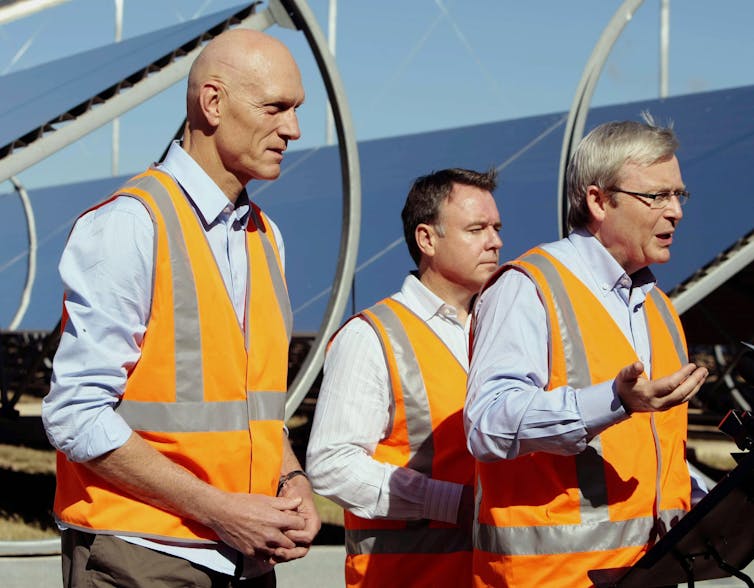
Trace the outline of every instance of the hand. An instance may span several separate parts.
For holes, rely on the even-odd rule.
[[[275,563],[292,560],[303,557],[307,554],[312,543],[321,526],[321,521],[314,504],[311,485],[305,476],[296,476],[285,483],[280,492],[280,496],[301,501],[295,512],[305,520],[305,525],[303,529],[291,529],[284,534],[296,544],[292,549],[277,550],[275,558]]]
[[[621,369],[615,380],[616,391],[628,413],[637,412],[651,412],[664,411],[688,401],[699,391],[708,374],[707,369],[690,363],[668,376],[654,380],[650,380],[642,376],[644,369],[643,364],[638,361]]]
[[[294,539],[288,537],[287,533],[306,529],[308,520],[297,511],[302,505],[302,497],[273,497],[257,494],[235,494],[225,493],[220,501],[216,504],[215,515],[210,525],[223,542],[250,557],[258,557],[271,561],[286,555],[289,550],[297,548]]]

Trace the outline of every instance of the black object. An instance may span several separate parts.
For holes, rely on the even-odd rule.
[[[589,571],[589,577],[598,588],[646,588],[671,585],[685,582],[692,588],[697,581],[734,576],[740,579],[743,585],[754,588],[754,581],[741,571],[754,559],[754,453],[733,454],[738,464],[689,512],[675,525],[632,567]],[[754,445],[754,417],[746,411],[731,410],[718,426],[722,431],[733,438],[741,449],[751,449]]]

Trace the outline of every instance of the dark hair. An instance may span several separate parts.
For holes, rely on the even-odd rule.
[[[493,168],[484,173],[458,168],[452,168],[433,172],[417,178],[410,189],[401,214],[405,240],[412,258],[418,267],[421,257],[421,252],[416,242],[415,231],[418,225],[435,223],[438,217],[440,204],[449,197],[455,184],[473,186],[490,192],[494,191],[497,185],[497,171]],[[442,228],[438,227],[441,233]]]

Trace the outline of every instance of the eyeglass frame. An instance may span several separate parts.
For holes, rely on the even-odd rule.
[[[677,198],[681,207],[684,206],[690,197],[690,193],[686,190],[673,190],[654,193],[645,193],[625,190],[615,186],[606,188],[607,192],[622,193],[639,198],[647,198],[651,200],[649,203],[642,200],[641,201],[652,209],[665,209],[674,195]],[[660,205],[655,204],[660,198]]]

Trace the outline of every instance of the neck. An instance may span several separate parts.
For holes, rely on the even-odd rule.
[[[199,165],[223,192],[234,206],[245,186],[236,176],[225,168],[213,143],[207,140],[205,136],[198,132],[185,133],[182,147]]]
[[[441,276],[429,270],[427,270],[418,274],[419,279],[425,287],[442,299],[444,303],[454,307],[456,310],[459,322],[464,323],[468,317],[471,300],[476,292],[472,291],[462,285],[450,282]]]

